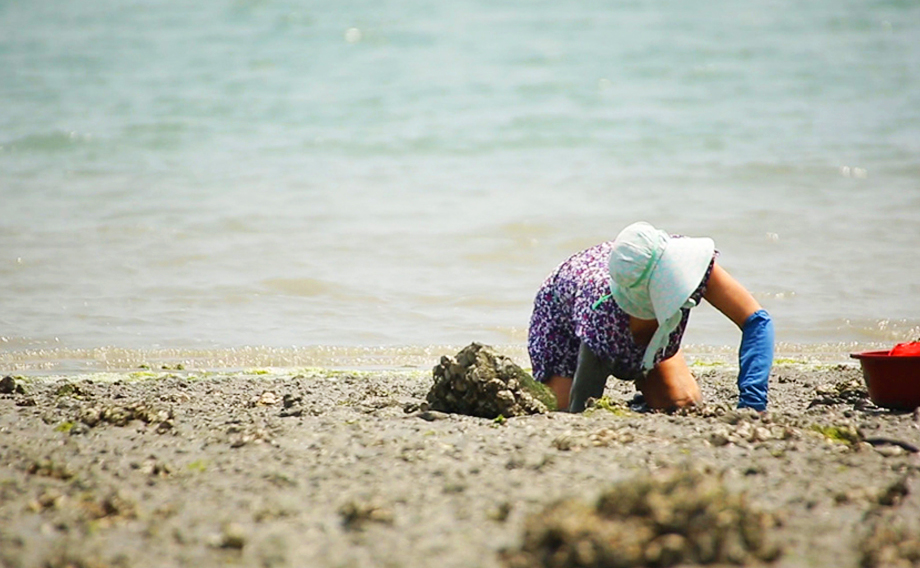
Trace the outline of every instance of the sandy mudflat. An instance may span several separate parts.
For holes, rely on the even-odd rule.
[[[733,411],[735,369],[728,366],[696,367],[708,405],[684,416],[635,412],[626,405],[633,397],[631,384],[611,381],[607,393],[614,406],[576,415],[561,413],[514,418],[501,423],[486,419],[417,411],[433,381],[429,371],[346,373],[323,371],[220,373],[181,371],[7,381],[7,394],[0,394],[0,566],[94,566],[502,567],[501,551],[521,548],[525,522],[559,498],[592,502],[613,484],[684,466],[718,477],[730,493],[745,493],[748,504],[773,514],[777,522],[769,534],[783,550],[775,566],[909,565],[920,518],[920,457],[910,447],[920,445],[918,413],[891,413],[865,403],[858,367],[848,362],[838,365],[780,364],[773,369],[770,412],[763,416]]]

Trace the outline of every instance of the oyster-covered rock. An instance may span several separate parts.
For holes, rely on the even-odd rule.
[[[549,389],[536,381],[525,371],[509,358],[497,353],[493,348],[477,343],[472,343],[454,356],[443,356],[440,362],[433,370],[434,383],[426,398],[429,409],[437,411],[456,413],[486,418],[508,417],[544,413],[555,408],[555,398]]]

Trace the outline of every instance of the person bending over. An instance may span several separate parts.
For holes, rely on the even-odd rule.
[[[718,254],[711,239],[670,235],[642,221],[627,226],[614,240],[602,243],[569,257],[549,275],[536,294],[528,335],[528,348],[535,378],[550,387],[557,397],[558,408],[576,412],[583,412],[587,399],[602,397],[608,376],[634,381],[651,409],[670,410],[701,403],[700,388],[689,370],[680,347],[691,309],[705,299],[740,328],[742,335],[739,351],[738,408],[767,409],[768,380],[773,358],[774,330],[771,318],[747,290],[715,262]]]

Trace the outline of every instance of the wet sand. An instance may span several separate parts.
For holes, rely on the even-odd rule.
[[[497,420],[426,411],[423,404],[433,381],[430,371],[341,372],[325,370],[216,373],[182,370],[6,380],[0,399],[0,566],[128,566],[499,567],[521,550],[526,525],[559,500],[590,504],[616,484],[682,468],[717,477],[725,490],[776,519],[769,535],[781,552],[774,566],[920,565],[912,550],[920,532],[920,453],[920,415],[879,410],[866,400],[858,367],[849,361],[838,364],[782,363],[773,368],[769,413],[734,412],[736,370],[729,365],[695,366],[707,404],[698,410],[672,415],[646,412],[631,403],[633,385],[611,380],[605,403],[579,416],[557,412]]]

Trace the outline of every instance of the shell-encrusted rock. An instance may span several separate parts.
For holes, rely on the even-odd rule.
[[[428,405],[432,410],[464,414],[486,418],[508,417],[543,413],[555,408],[555,400],[549,389],[538,383],[510,359],[495,352],[493,348],[473,342],[454,357],[442,356],[439,364],[433,370],[434,383],[427,396]]]

